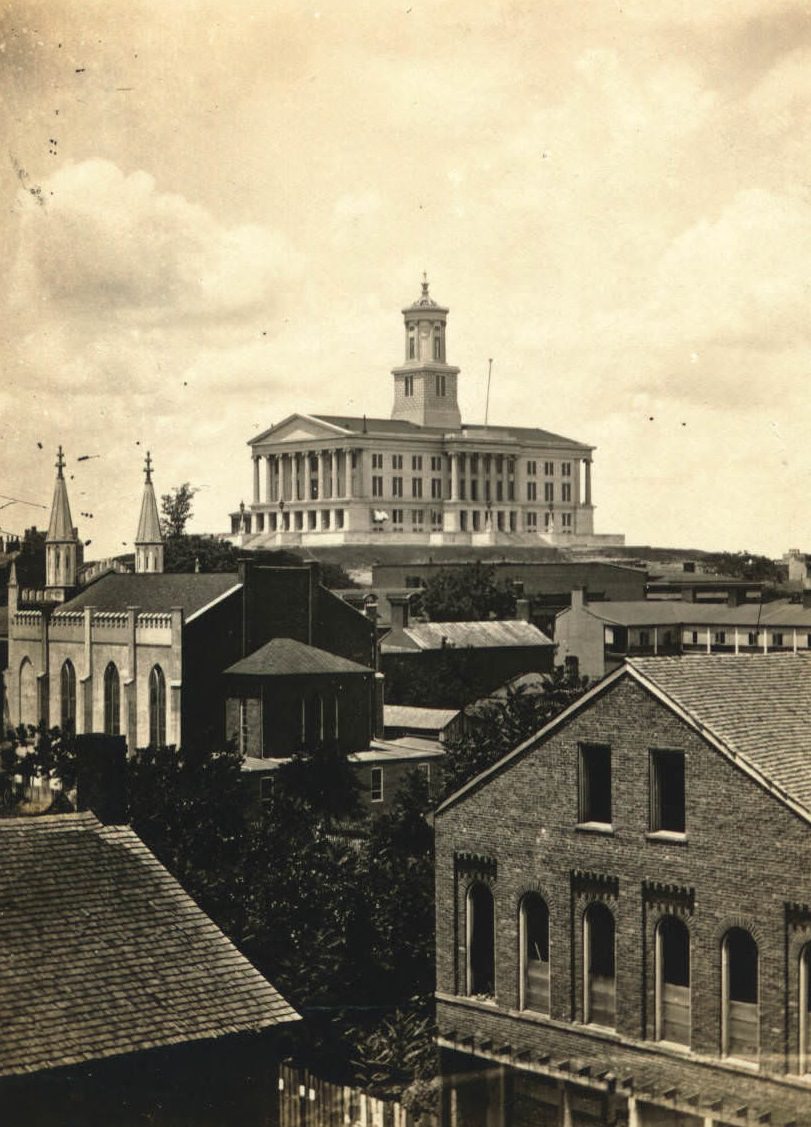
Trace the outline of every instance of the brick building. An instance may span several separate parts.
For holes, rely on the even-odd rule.
[[[250,439],[253,474],[253,503],[231,514],[231,534],[247,547],[348,544],[486,544],[622,543],[623,537],[593,537],[592,464],[593,447],[539,428],[462,424],[457,397],[458,368],[447,363],[446,326],[448,311],[430,297],[426,280],[419,298],[403,310],[405,335],[403,364],[393,369],[394,401],[390,419],[295,413]]]
[[[439,806],[436,817],[438,1027],[446,1084],[444,1117],[449,1124],[583,1124],[678,1125],[811,1123],[811,749],[807,721],[811,706],[811,654],[756,656],[715,655],[632,660],[606,678],[543,730]]]

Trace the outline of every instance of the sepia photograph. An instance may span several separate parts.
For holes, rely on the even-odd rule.
[[[23,1127],[811,1127],[811,0],[0,0],[0,246],[0,1019],[0,1122]]]

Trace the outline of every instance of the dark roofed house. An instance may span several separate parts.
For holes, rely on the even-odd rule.
[[[436,812],[438,1026],[448,1106],[467,1127],[504,1121],[509,1104],[532,1109],[532,1123],[624,1122],[646,1127],[768,1123],[782,1127],[811,1123],[811,708],[811,653],[683,655],[632,659],[610,674],[522,745],[445,800]]]
[[[292,638],[274,638],[225,670],[226,716],[226,736],[236,741],[242,752],[252,760],[280,759],[298,753],[328,748],[345,754],[367,746],[377,727],[377,700],[379,677],[372,668]]]
[[[523,620],[506,621],[494,620],[467,622],[410,622],[408,597],[390,596],[393,626],[381,644],[381,665],[386,678],[386,699],[397,704],[459,709],[493,691],[505,682],[523,674],[552,672],[555,651],[555,643],[533,624]]]
[[[246,1124],[266,1123],[268,1086],[262,1075],[274,1074],[273,1033],[298,1018],[296,1012],[208,918],[128,827],[103,825],[90,813],[52,816],[0,819],[0,944],[4,953],[0,966],[0,1097],[4,1123],[128,1123],[158,1117],[160,1122],[228,1124],[239,1103]]]

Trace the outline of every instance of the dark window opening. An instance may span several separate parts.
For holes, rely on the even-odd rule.
[[[469,891],[467,900],[468,914],[468,992],[472,995],[493,995],[495,979],[494,914],[493,895],[489,888],[482,884],[474,884]]]
[[[651,830],[684,833],[686,825],[685,808],[685,767],[684,756],[681,752],[653,751],[651,755]]]
[[[611,824],[611,750],[608,746],[590,745],[580,745],[580,776],[579,821]]]
[[[585,965],[586,975],[585,1022],[611,1027],[615,1024],[615,928],[613,915],[604,904],[595,901],[587,910],[585,916]]]
[[[657,1035],[659,1039],[689,1045],[690,1041],[690,943],[688,929],[682,920],[669,916],[662,920],[657,930],[658,986],[659,990],[657,1018]]]
[[[110,662],[105,669],[104,678],[104,734],[109,735],[120,735],[120,687],[119,676],[116,666]]]
[[[61,682],[61,728],[63,733],[70,734],[75,732],[76,722],[76,679],[75,668],[70,660],[66,660],[62,665],[60,678]]]
[[[723,1019],[724,1050],[726,1054],[747,1059],[757,1059],[759,1040],[758,970],[758,949],[754,939],[748,932],[740,928],[733,928],[725,935],[723,947],[724,991]]]
[[[550,964],[549,959],[549,914],[547,905],[540,895],[532,893],[524,897],[522,904],[522,918],[523,950],[522,955],[523,985],[522,1008],[544,1013],[549,1013]]]

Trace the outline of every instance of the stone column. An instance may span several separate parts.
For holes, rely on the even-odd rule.
[[[260,474],[259,457],[254,455],[253,460],[253,500],[254,504],[258,504],[260,501]]]
[[[298,453],[291,453],[290,457],[291,461],[291,501],[298,501],[299,487],[299,457]]]
[[[265,471],[266,481],[265,486],[266,502],[270,503],[272,499],[272,455],[265,455]]]
[[[326,451],[321,450],[317,454],[317,498],[320,503],[325,499],[326,493]]]
[[[585,459],[585,505],[590,506],[592,503],[591,478],[591,466],[592,464],[590,459]]]
[[[356,488],[355,477],[352,468],[352,459],[356,452],[355,448],[347,451],[347,466],[346,470],[347,482],[348,487],[347,492],[348,497],[353,498],[356,496]],[[357,459],[358,464],[357,469],[358,473],[361,469],[361,460],[359,455]]]
[[[451,492],[450,501],[459,501],[459,455],[452,451],[449,455],[451,466]]]
[[[334,448],[330,451],[331,467],[330,496],[333,500],[338,497],[338,450]]]

